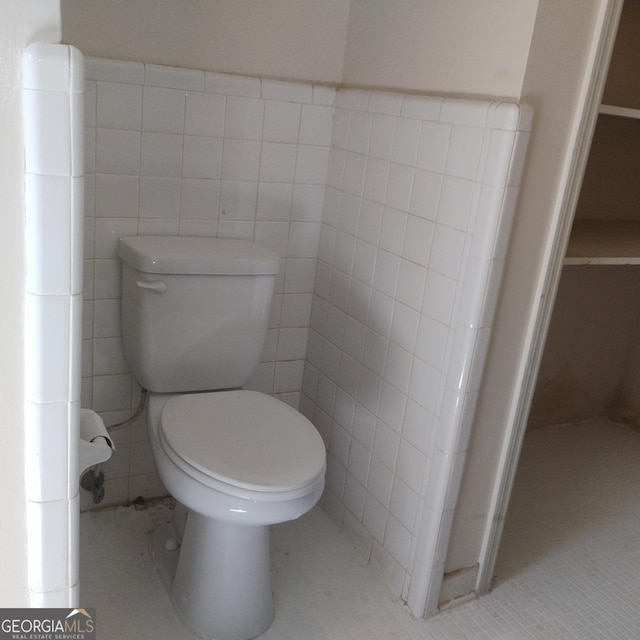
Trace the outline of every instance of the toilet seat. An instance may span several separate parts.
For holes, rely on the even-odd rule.
[[[182,470],[200,482],[229,494],[246,497],[256,491],[262,499],[270,499],[264,494],[291,495],[302,495],[315,485],[325,472],[326,456],[323,441],[313,425],[298,412],[283,402],[265,394],[253,391],[241,390],[176,396],[167,401],[160,417],[159,434],[161,447]]]

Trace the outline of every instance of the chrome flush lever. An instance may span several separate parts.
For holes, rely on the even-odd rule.
[[[148,289],[160,294],[164,293],[167,289],[167,285],[166,282],[162,281],[147,282],[143,281],[136,281],[136,286],[144,289]]]

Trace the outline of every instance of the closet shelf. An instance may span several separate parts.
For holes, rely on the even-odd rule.
[[[603,104],[600,106],[599,111],[600,114],[617,116],[635,119],[640,119],[640,109],[629,108]]]
[[[564,265],[625,265],[640,264],[640,222],[618,221],[575,220],[564,261]]]

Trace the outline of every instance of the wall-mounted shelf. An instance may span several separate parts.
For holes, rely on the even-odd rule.
[[[603,104],[600,106],[599,111],[600,114],[617,116],[635,119],[640,119],[640,109],[629,108]]]
[[[565,265],[615,265],[640,264],[640,223],[635,222],[617,221],[575,220],[564,262]]]

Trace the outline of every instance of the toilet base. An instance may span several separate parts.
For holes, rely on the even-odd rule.
[[[175,540],[179,540],[179,536],[177,536],[171,523],[166,523],[161,525],[153,531],[151,541],[151,553],[157,572],[166,591],[170,592],[174,576],[176,571],[179,554],[179,548],[172,550],[167,549],[165,542],[170,539]]]
[[[250,640],[270,627],[274,614],[271,586],[268,526],[244,526],[215,521],[190,510],[179,549],[167,550],[164,542],[169,538],[175,538],[174,529],[168,524],[156,530],[152,544],[153,555],[160,575],[181,618],[198,635],[209,640]]]

